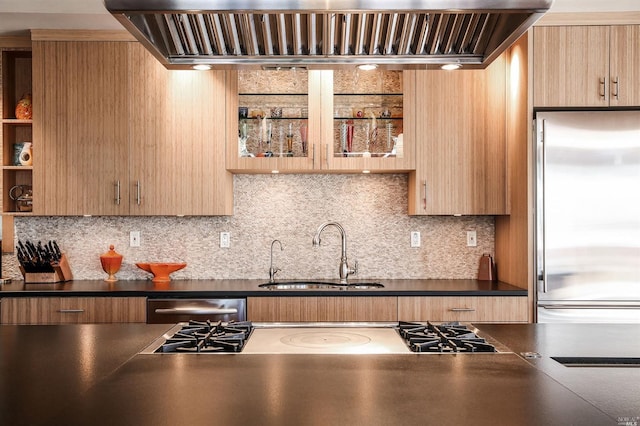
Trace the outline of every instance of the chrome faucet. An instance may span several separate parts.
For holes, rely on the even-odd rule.
[[[275,274],[282,270],[279,268],[274,268],[273,263],[273,248],[275,243],[278,243],[280,246],[280,250],[283,251],[283,247],[281,242],[279,240],[275,239],[276,240],[273,240],[271,244],[270,259],[269,278],[269,282],[274,284],[275,280]]]
[[[358,269],[356,260],[353,270],[349,268],[347,257],[347,248],[346,233],[342,225],[336,222],[327,222],[319,226],[313,239],[313,246],[319,246],[321,241],[320,236],[321,232],[328,226],[335,226],[341,232],[342,250],[339,271],[340,283],[347,284],[347,279],[349,275],[356,274]]]

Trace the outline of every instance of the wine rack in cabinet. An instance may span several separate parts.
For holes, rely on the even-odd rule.
[[[3,220],[3,251],[12,251],[13,241],[13,215],[31,215],[32,207],[32,172],[33,166],[32,123],[30,98],[32,89],[32,55],[30,50],[2,50],[2,78],[1,82],[2,108],[2,149],[0,149],[2,173],[2,179],[0,186]],[[20,102],[20,108],[16,108]]]

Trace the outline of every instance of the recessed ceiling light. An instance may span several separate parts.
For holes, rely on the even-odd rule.
[[[360,64],[362,65],[358,65],[358,69],[365,71],[369,71],[377,69],[378,66],[375,64]]]
[[[196,64],[198,65],[194,65],[191,67],[195,70],[211,70],[211,65],[205,64]]]
[[[456,70],[461,68],[462,66],[461,64],[457,63],[452,63],[448,64],[445,64],[441,66],[441,69],[444,70]]]

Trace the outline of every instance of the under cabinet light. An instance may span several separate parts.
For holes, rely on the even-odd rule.
[[[279,174],[279,170],[272,170],[271,173],[274,174]]]
[[[200,70],[202,71],[211,70],[211,65],[205,64],[197,64],[192,66],[192,68],[195,70]]]
[[[377,69],[378,66],[375,64],[360,64],[362,65],[358,65],[358,69],[361,70],[365,71],[369,71]]]
[[[459,63],[451,63],[449,64],[445,64],[441,66],[441,69],[444,70],[456,70],[461,68],[463,66]]]

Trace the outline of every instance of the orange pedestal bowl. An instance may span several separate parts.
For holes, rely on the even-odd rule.
[[[155,262],[151,262],[147,263],[136,263],[136,266],[145,271],[154,274],[153,282],[158,283],[164,283],[170,281],[169,275],[174,272],[184,268],[187,266],[187,263],[181,262],[177,263]]]

